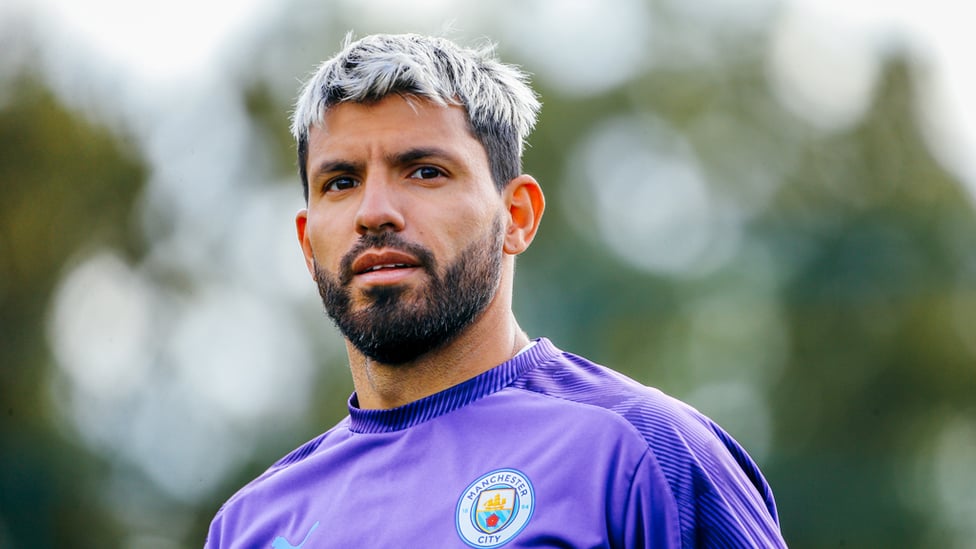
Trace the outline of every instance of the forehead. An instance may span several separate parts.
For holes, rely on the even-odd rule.
[[[439,105],[428,100],[417,98],[405,98],[398,95],[391,95],[377,102],[367,103],[344,102],[330,108],[325,112],[321,123],[313,125],[309,131],[309,150],[321,153],[352,148],[407,145],[414,146],[435,144],[440,147],[477,148],[484,155],[483,148],[472,132],[465,110],[458,105]]]

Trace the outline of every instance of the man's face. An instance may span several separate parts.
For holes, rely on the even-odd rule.
[[[299,214],[299,237],[327,311],[347,339],[368,358],[387,364],[405,363],[454,339],[492,302],[500,280],[504,230],[502,198],[494,187],[483,146],[471,135],[464,112],[460,107],[442,107],[420,100],[407,101],[396,95],[371,105],[345,103],[328,110],[321,127],[312,127],[309,137],[309,199],[307,211]]]

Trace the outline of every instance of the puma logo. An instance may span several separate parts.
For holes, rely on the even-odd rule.
[[[276,537],[272,544],[272,549],[301,549],[305,544],[315,529],[320,525],[318,521],[312,525],[312,526],[302,541],[299,545],[293,545],[285,538],[281,536]]]

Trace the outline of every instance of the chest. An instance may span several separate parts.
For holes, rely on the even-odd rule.
[[[235,545],[281,549],[300,547],[608,547],[619,546],[623,525],[616,518],[624,516],[633,476],[642,455],[641,447],[608,426],[566,421],[540,413],[513,416],[472,409],[446,421],[434,421],[397,433],[362,435],[353,434],[326,441],[314,454],[260,483],[235,514],[248,531],[235,533]]]

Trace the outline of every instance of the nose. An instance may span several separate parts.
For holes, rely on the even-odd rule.
[[[395,181],[382,176],[373,176],[367,178],[362,184],[361,199],[355,221],[358,233],[362,235],[375,232],[392,231],[401,231],[404,227],[404,217],[401,209],[400,198],[397,192]]]

